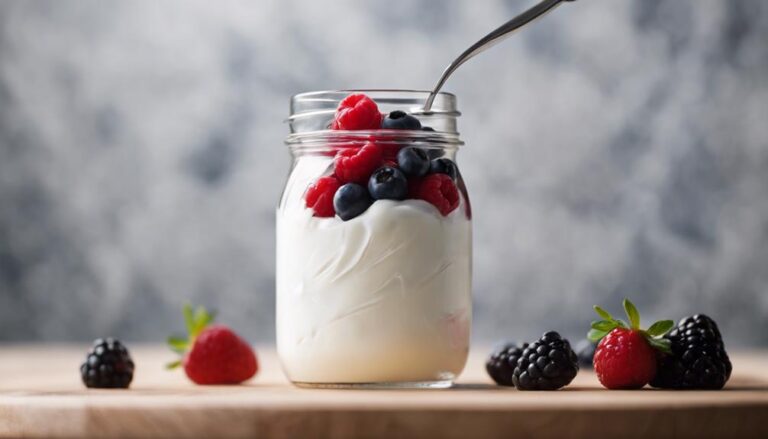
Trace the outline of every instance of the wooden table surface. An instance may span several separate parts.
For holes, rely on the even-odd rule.
[[[181,371],[167,372],[161,366],[174,356],[158,346],[134,346],[131,350],[138,369],[130,390],[86,390],[80,382],[78,368],[87,346],[0,346],[0,437],[262,437],[266,438],[329,437],[422,437],[523,438],[546,437],[570,438],[593,437],[713,437],[768,438],[768,352],[734,353],[734,374],[724,391],[603,390],[592,372],[582,370],[573,384],[557,392],[523,392],[491,385],[483,370],[484,348],[476,351],[455,388],[444,390],[324,390],[295,388],[284,379],[273,351],[266,347],[258,351],[262,369],[254,380],[242,386],[196,386],[188,382]]]

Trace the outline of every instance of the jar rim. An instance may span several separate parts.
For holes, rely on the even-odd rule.
[[[408,130],[380,129],[376,130],[319,130],[289,134],[285,139],[285,144],[293,148],[316,148],[332,144],[334,148],[357,147],[362,143],[373,141],[380,144],[396,144],[404,141],[421,143],[432,147],[449,149],[464,145],[458,132],[451,132]]]
[[[291,100],[308,97],[327,94],[342,94],[346,95],[352,93],[376,93],[380,92],[385,93],[423,94],[425,100],[432,91],[427,90],[411,89],[388,89],[378,88],[376,89],[343,89],[310,91],[298,93],[292,96],[291,95]],[[439,96],[446,96],[454,98],[457,96],[450,92],[440,91],[436,94]]]
[[[461,115],[457,108],[457,97],[451,92],[438,92],[430,111],[424,113],[423,106],[431,92],[427,90],[405,89],[342,89],[301,92],[290,97],[290,116],[284,121],[290,125],[290,133],[286,139],[287,144],[300,143],[302,139],[336,136],[342,135],[346,137],[362,135],[360,131],[338,131],[328,135],[327,124],[333,117],[341,101],[351,94],[360,93],[367,95],[378,104],[380,111],[385,114],[393,110],[402,110],[418,117],[437,130],[422,133],[417,131],[400,131],[400,137],[406,136],[414,140],[428,141],[434,139],[442,142],[459,143],[455,120]],[[383,130],[372,130],[365,135],[381,134]]]
[[[327,90],[303,92],[294,95],[290,98],[291,108],[291,115],[283,122],[290,123],[300,118],[309,117],[335,112],[338,103],[350,94],[359,93],[369,95],[378,104],[389,104],[396,103],[402,105],[411,105],[409,113],[415,115],[438,115],[456,117],[462,115],[456,108],[456,95],[449,92],[438,92],[429,112],[423,112],[423,105],[431,92],[427,90],[405,89],[342,89],[338,90]],[[313,105],[309,105],[309,110],[303,108],[305,104],[311,102],[333,103],[332,107],[319,110],[315,110]],[[400,97],[394,95],[398,94],[405,95]]]

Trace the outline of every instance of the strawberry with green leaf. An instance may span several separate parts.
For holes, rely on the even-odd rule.
[[[249,379],[255,375],[258,370],[258,362],[251,346],[225,325],[211,325],[215,316],[208,312],[202,307],[197,307],[194,311],[191,305],[185,305],[183,312],[188,333],[188,337],[179,337],[173,336],[168,338],[168,343],[172,350],[178,353],[182,358],[167,365],[170,370],[183,365],[186,375],[197,384],[237,384]]]
[[[629,323],[615,318],[601,307],[593,307],[602,320],[592,322],[587,338],[598,343],[593,360],[594,369],[602,385],[609,389],[634,389],[641,388],[650,382],[656,374],[657,352],[670,353],[670,341],[661,337],[675,325],[672,320],[663,320],[655,322],[647,330],[641,329],[639,312],[632,302],[625,298],[623,304]]]

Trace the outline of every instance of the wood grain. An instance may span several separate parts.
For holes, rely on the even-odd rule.
[[[473,355],[456,388],[445,390],[318,390],[293,388],[283,377],[273,350],[260,349],[261,372],[250,384],[238,386],[194,386],[179,372],[166,372],[161,365],[174,357],[157,346],[136,346],[131,350],[138,369],[130,390],[86,390],[79,381],[78,366],[84,355],[84,346],[0,346],[0,437],[237,437],[290,438],[302,437],[473,438],[550,438],[575,438],[603,436],[623,437],[717,437],[768,438],[768,352],[734,354],[734,375],[725,390],[677,392],[646,389],[639,391],[603,391],[592,372],[582,371],[572,385],[558,392],[523,392],[491,385],[483,370],[483,355]]]

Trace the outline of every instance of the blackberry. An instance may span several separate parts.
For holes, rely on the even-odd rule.
[[[555,390],[565,386],[571,382],[578,372],[578,360],[568,341],[564,339],[556,332],[550,331],[524,349],[512,375],[514,386],[521,390]]]
[[[575,345],[575,350],[577,354],[579,366],[588,369],[593,369],[593,360],[596,349],[597,343],[594,342],[588,339],[584,339],[579,342]]]
[[[132,380],[134,371],[134,364],[127,349],[120,341],[113,338],[95,340],[91,349],[88,353],[86,360],[80,367],[81,377],[87,388],[127,388]]]
[[[517,362],[523,351],[529,345],[525,343],[520,347],[512,343],[508,343],[493,352],[486,362],[486,370],[489,375],[497,384],[505,386],[514,386],[512,376],[514,370],[516,366]]]
[[[715,322],[706,315],[698,314],[681,320],[676,327],[665,336],[671,343],[672,353],[661,357],[657,365],[657,375],[650,383],[652,387],[671,389],[719,389],[723,387],[729,378],[732,370],[732,366],[724,347],[721,334]]]

